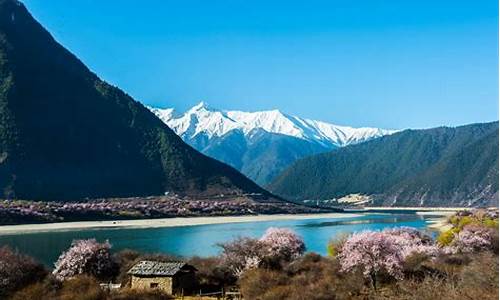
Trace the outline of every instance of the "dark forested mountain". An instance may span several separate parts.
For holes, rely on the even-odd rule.
[[[14,0],[0,0],[0,193],[1,197],[54,200],[151,195],[163,195],[167,190],[183,194],[205,195],[255,192],[270,195],[231,167],[200,154],[185,143],[149,110],[119,89],[108,84],[100,79],[72,54],[55,41],[48,32],[37,23],[21,3]]]
[[[360,144],[349,146],[330,152],[309,157],[298,161],[280,175],[269,187],[271,191],[291,199],[330,199],[358,193],[370,196],[375,205],[441,206],[498,205],[498,122],[475,124],[453,128],[443,127],[425,130],[407,130]]]

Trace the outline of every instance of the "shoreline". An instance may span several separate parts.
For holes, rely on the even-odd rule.
[[[440,208],[400,207],[366,207],[368,208],[350,211],[330,213],[292,214],[260,215],[222,216],[179,217],[151,219],[112,220],[100,221],[85,221],[63,222],[31,224],[0,225],[0,235],[10,235],[49,232],[55,232],[81,230],[118,229],[131,229],[152,228],[173,227],[222,224],[233,223],[263,222],[267,221],[292,220],[323,219],[329,218],[333,219],[359,217],[363,215],[378,213],[392,213],[384,211],[390,211],[399,210],[404,211],[415,210],[417,215],[435,216],[436,217],[428,220],[429,228],[437,230],[446,230],[448,217],[457,211],[466,209],[468,208]]]
[[[452,228],[452,225],[447,222],[447,218],[443,218],[445,219],[437,219],[439,220],[429,222],[428,228],[441,232],[444,232]]]
[[[337,212],[335,213],[303,214],[287,214],[265,215],[222,216],[196,217],[183,217],[150,219],[121,220],[93,221],[62,222],[52,223],[31,224],[3,225],[0,226],[0,235],[6,235],[61,231],[111,229],[131,229],[150,228],[173,227],[222,224],[233,223],[237,223],[260,222],[282,220],[301,220],[325,218],[349,218],[362,216],[361,214],[345,212]]]
[[[427,227],[433,230],[440,231],[438,232],[443,232],[448,230],[452,228],[452,226],[449,222],[448,224],[448,218],[453,214],[443,214],[442,216],[428,221],[428,223],[429,223]]]
[[[428,220],[428,228],[441,232],[447,231],[448,230],[452,228],[452,226],[448,221],[449,217],[455,214],[456,212],[457,211],[453,211],[447,210],[449,211],[440,211],[440,216],[432,219]],[[418,215],[429,216],[434,216],[436,212],[437,211],[423,211],[421,212],[417,212]]]

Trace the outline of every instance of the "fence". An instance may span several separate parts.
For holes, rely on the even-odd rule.
[[[199,292],[196,296],[182,296],[177,299],[186,300],[210,300],[214,299],[221,300],[242,300],[243,298],[240,292],[238,291],[226,291],[223,289],[220,291],[203,293],[201,289]]]

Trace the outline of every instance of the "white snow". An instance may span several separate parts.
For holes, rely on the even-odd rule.
[[[203,101],[182,114],[178,114],[171,108],[164,109],[148,107],[156,115],[179,135],[184,138],[191,139],[200,134],[204,134],[210,138],[222,136],[233,130],[241,130],[246,136],[255,129],[261,129],[267,132],[291,136],[302,139],[320,143],[326,146],[343,146],[394,133],[397,130],[387,130],[367,127],[357,128],[336,125],[324,122],[287,115],[278,110],[252,112],[234,111],[224,111],[211,108]]]

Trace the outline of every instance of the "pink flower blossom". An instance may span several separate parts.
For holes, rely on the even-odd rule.
[[[235,277],[239,278],[246,270],[259,267],[264,256],[264,251],[262,243],[257,240],[249,238],[237,238],[239,239],[218,245],[222,248],[222,260],[224,265],[231,273]]]
[[[392,235],[383,232],[366,231],[357,233],[350,236],[343,245],[338,256],[341,264],[342,271],[349,271],[360,268],[365,276],[371,278],[375,286],[375,276],[383,270],[393,277],[400,279],[403,275],[403,264],[404,258],[400,249],[400,245]]]
[[[387,229],[382,232],[390,235],[398,246],[404,259],[413,254],[422,254],[430,256],[435,256],[439,253],[439,249],[434,243],[432,239],[424,234],[420,231],[414,228],[408,227],[397,227],[399,228]]]
[[[256,268],[263,266],[277,266],[284,262],[288,262],[298,257],[304,253],[305,249],[305,245],[302,239],[295,233],[289,229],[269,228],[261,239],[241,238],[225,243],[219,245],[222,249],[222,259],[225,266],[234,276],[239,278],[246,270]]]
[[[452,252],[468,253],[487,250],[491,248],[493,242],[491,229],[480,226],[474,225],[467,225],[457,234],[452,242],[451,246]]]
[[[267,251],[267,256],[271,259],[277,261],[290,261],[302,255],[306,249],[304,241],[294,232],[292,230],[284,228],[280,228],[270,227],[260,239]]]
[[[59,280],[66,280],[80,274],[89,274],[99,278],[109,275],[112,271],[115,265],[111,257],[110,251],[111,245],[107,242],[103,243],[99,243],[94,239],[87,240],[77,240],[73,241],[70,248],[60,256],[56,263],[53,273]]]

